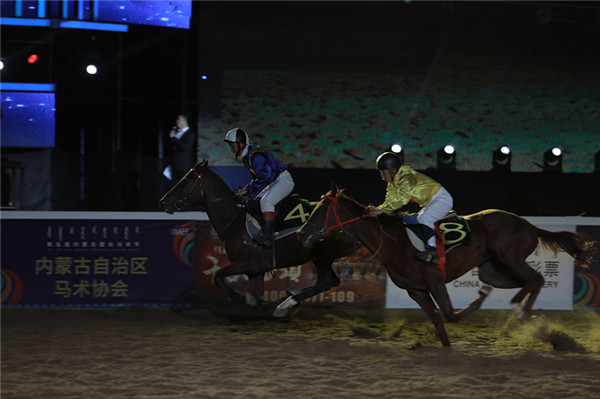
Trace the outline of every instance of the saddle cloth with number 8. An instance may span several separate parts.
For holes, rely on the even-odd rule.
[[[445,251],[447,252],[457,246],[464,244],[469,244],[471,240],[471,233],[466,219],[462,217],[454,215],[440,220],[434,223],[438,237],[441,237],[445,246]]]

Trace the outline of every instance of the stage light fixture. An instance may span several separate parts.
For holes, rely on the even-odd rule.
[[[93,75],[97,74],[98,70],[97,66],[93,64],[88,64],[86,67],[86,71],[89,75]]]
[[[36,54],[32,54],[28,57],[27,61],[29,64],[33,64],[37,62],[39,60],[39,56]]]
[[[452,170],[456,170],[456,152],[454,146],[449,144],[438,150],[437,155],[437,168],[440,169]]]
[[[511,167],[511,162],[512,154],[510,148],[506,145],[499,147],[495,150],[493,154],[492,167],[492,171],[506,171],[504,172],[510,171]]]
[[[390,151],[396,154],[402,164],[404,163],[404,151],[403,146],[397,143],[394,143],[389,147],[387,151]]]
[[[4,66],[4,64],[3,60],[0,60],[0,70],[3,70]]]
[[[560,147],[553,147],[545,152],[543,158],[543,172],[562,172],[562,164],[563,152]]]

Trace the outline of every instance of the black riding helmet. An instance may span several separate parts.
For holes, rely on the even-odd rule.
[[[376,164],[378,170],[383,170],[393,168],[399,169],[402,165],[401,161],[397,155],[391,152],[385,152],[380,155],[377,159]]]

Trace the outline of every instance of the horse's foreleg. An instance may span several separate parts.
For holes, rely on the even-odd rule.
[[[263,310],[264,308],[263,304],[264,304],[263,296],[264,290],[264,272],[254,275],[249,275],[248,277],[251,289],[251,293],[246,298],[246,304],[253,306],[259,310]]]
[[[233,300],[237,300],[241,298],[241,295],[230,287],[225,281],[226,277],[242,274],[242,270],[246,270],[248,265],[236,262],[235,262],[227,266],[220,268],[214,275],[214,283],[225,292],[229,299]]]
[[[332,261],[327,262],[315,260],[314,262],[317,269],[317,280],[315,285],[304,289],[300,292],[289,296],[283,300],[282,300],[273,313],[275,317],[284,317],[292,307],[305,300],[328,290],[340,284],[340,280],[331,267]]]
[[[479,291],[479,296],[463,309],[456,311],[454,309],[446,287],[443,275],[437,268],[427,267],[427,269],[423,268],[423,274],[431,294],[437,303],[443,315],[448,322],[457,322],[480,308],[484,300],[488,296],[491,291],[491,287],[487,286],[482,287]]]
[[[435,304],[427,291],[407,290],[409,295],[421,308],[427,314],[434,325],[436,329],[443,346],[450,347],[450,342],[445,329],[443,321],[440,315],[435,306]]]

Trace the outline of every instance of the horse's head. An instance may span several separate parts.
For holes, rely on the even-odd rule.
[[[181,211],[185,210],[192,204],[197,204],[201,206],[204,200],[204,190],[202,186],[202,181],[203,173],[207,170],[208,160],[199,161],[167,194],[166,193],[159,202],[160,209],[170,214],[176,211]]]
[[[353,220],[348,221],[340,218],[338,203],[340,199],[344,200],[350,198],[343,194],[343,190],[337,187],[333,182],[330,191],[321,197],[321,201],[316,206],[308,219],[297,233],[304,246],[311,247],[318,241],[322,241],[331,236],[337,235],[343,230],[343,226]]]

